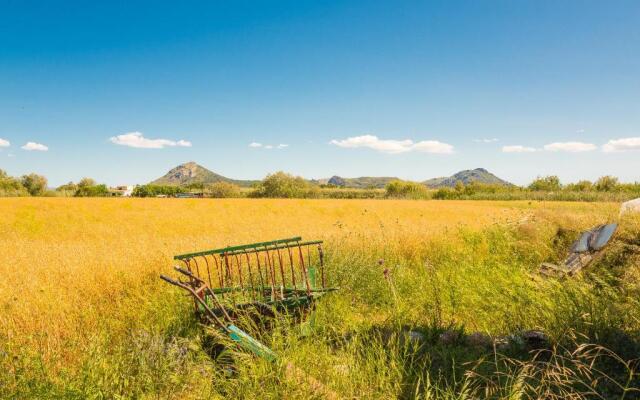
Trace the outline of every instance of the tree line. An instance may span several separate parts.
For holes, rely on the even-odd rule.
[[[137,185],[131,194],[135,197],[173,197],[188,193],[197,193],[203,197],[222,198],[235,198],[239,197],[258,198],[390,198],[447,200],[445,199],[527,200],[617,201],[640,197],[640,183],[620,183],[616,177],[604,176],[593,182],[585,180],[574,183],[563,184],[557,176],[546,176],[537,178],[527,186],[482,184],[477,182],[466,184],[459,182],[453,187],[430,189],[422,183],[398,180],[388,183],[384,189],[356,189],[314,184],[303,178],[280,171],[268,175],[261,181],[250,188],[243,188],[233,183],[222,181],[209,184],[197,183],[184,186],[156,185]],[[112,193],[105,184],[99,184],[91,178],[83,178],[78,183],[70,182],[53,189],[49,189],[46,177],[32,173],[18,178],[9,176],[5,171],[0,170],[0,196],[55,196],[100,197],[111,196]]]

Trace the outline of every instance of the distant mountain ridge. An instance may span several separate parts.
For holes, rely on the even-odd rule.
[[[428,188],[455,187],[458,182],[460,182],[465,185],[472,183],[478,183],[491,185],[508,186],[512,186],[514,185],[500,178],[483,168],[478,168],[471,170],[463,170],[449,177],[434,178],[423,182]]]
[[[217,174],[194,162],[187,162],[172,169],[163,176],[151,182],[151,184],[158,185],[185,186],[192,184],[209,184],[217,182],[228,182],[244,187],[249,187],[260,181],[252,180],[236,180]],[[459,181],[465,185],[475,182],[487,184],[506,186],[512,186],[512,184],[499,178],[482,167],[471,170],[461,171],[449,177],[434,178],[421,182],[430,188],[454,187]],[[332,176],[331,178],[325,179],[309,180],[313,184],[329,184],[339,187],[359,189],[374,188],[383,189],[389,182],[400,179],[396,177],[368,177],[346,178],[338,176]]]
[[[226,182],[233,183],[240,186],[247,187],[251,186],[258,181],[246,180],[237,180],[225,177],[215,173],[205,168],[194,162],[187,162],[172,169],[163,176],[149,183],[155,185],[185,186],[192,184],[210,184],[218,182]]]

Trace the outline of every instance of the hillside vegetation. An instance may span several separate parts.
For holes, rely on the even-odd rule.
[[[548,399],[635,398],[640,385],[637,358],[640,353],[640,219],[623,220],[620,230],[604,257],[574,280],[540,279],[536,270],[542,261],[558,261],[581,230],[617,217],[618,205],[605,203],[441,202],[240,199],[167,201],[160,199],[27,199],[0,199],[0,272],[0,398],[22,399],[179,398],[313,399],[314,388],[289,379],[284,365],[292,362],[342,398]],[[307,336],[283,316],[271,330],[250,330],[284,359],[275,365],[240,352],[215,353],[215,339],[194,320],[191,303],[181,292],[157,279],[160,273],[170,273],[173,254],[214,247],[298,235],[311,239],[324,239],[329,283],[341,289],[318,303],[315,327]],[[523,331],[542,330],[550,342],[538,351],[521,341]]]

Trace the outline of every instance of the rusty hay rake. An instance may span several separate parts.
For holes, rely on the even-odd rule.
[[[276,360],[276,354],[267,347],[236,326],[239,318],[244,314],[274,317],[278,312],[291,313],[304,317],[311,309],[318,298],[336,289],[327,287],[322,241],[302,241],[300,237],[228,247],[179,255],[173,257],[184,265],[173,267],[183,278],[175,279],[161,274],[161,279],[188,292],[194,300],[196,313],[204,320],[224,332],[241,347],[261,357],[271,360]]]

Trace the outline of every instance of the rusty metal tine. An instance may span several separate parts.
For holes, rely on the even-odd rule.
[[[303,273],[304,277],[304,281],[306,285],[306,289],[308,297],[309,296],[311,296],[311,290],[306,267],[305,266],[304,262],[304,258],[301,246],[299,244],[298,246],[300,259]]]
[[[236,298],[235,294],[233,290],[234,281],[233,276],[232,269],[229,264],[228,253],[224,253],[220,255],[224,257],[224,263],[226,271],[226,277],[228,282],[230,282],[226,285],[233,289],[229,292],[229,294],[234,304],[234,308],[236,304]]]
[[[322,289],[326,288],[325,276],[324,259],[324,254],[323,249],[321,244],[318,245],[319,262],[321,273],[321,279]]]
[[[241,259],[238,258],[238,255],[234,255],[234,256],[237,266],[239,277],[239,281],[241,290],[240,293],[242,296],[244,301],[245,290],[244,286],[244,282],[242,274],[242,264]]]
[[[191,259],[194,263],[196,267],[196,275],[199,279],[201,277],[200,270],[199,266],[196,259],[195,258],[191,258]]]
[[[273,272],[269,251],[265,251],[266,264],[268,269],[268,273],[270,282],[271,292],[271,301],[275,300],[275,275]]]
[[[205,262],[206,266],[207,274],[209,283],[209,287],[212,287],[212,282],[210,270],[210,267],[207,259],[206,256],[202,256]]]
[[[282,282],[281,287],[281,292],[286,287],[286,283],[287,283],[284,271],[283,260],[279,249],[276,244],[276,251],[278,256],[279,268],[280,269]],[[281,293],[281,298],[285,296]]]
[[[263,296],[264,296],[264,290],[265,286],[263,277],[262,273],[262,269],[259,256],[259,253],[256,252],[255,255],[256,255],[257,267],[259,276],[260,284],[260,295]]]
[[[220,286],[219,285],[220,288],[224,287],[224,283],[221,265],[220,264],[215,256],[211,256],[214,261],[216,265],[216,269]],[[224,293],[221,293],[222,297],[224,298]]]
[[[297,294],[297,288],[295,276],[294,262],[290,247],[287,247],[290,262],[290,266],[292,277],[292,282],[295,294],[296,292]]]
[[[251,268],[251,263],[250,258],[248,254],[245,249],[245,252],[244,252],[247,262],[248,274],[249,276],[251,297],[253,301],[256,301],[255,290],[252,271]]]

